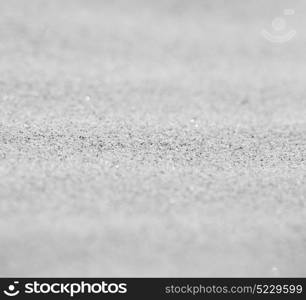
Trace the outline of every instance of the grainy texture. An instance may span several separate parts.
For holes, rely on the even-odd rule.
[[[0,276],[306,276],[306,140],[305,41],[303,14],[306,7],[303,1],[174,1],[90,1],[0,0],[0,269]],[[291,23],[300,33],[294,40],[282,45],[271,44],[260,36],[260,30],[287,5],[298,11]]]

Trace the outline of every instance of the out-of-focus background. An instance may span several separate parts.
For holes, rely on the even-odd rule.
[[[67,0],[0,0],[0,276],[306,276],[306,122],[306,92],[305,87],[306,65],[306,1],[223,0],[133,0],[129,1]],[[273,43],[262,36],[262,30],[284,39],[282,43]],[[294,38],[287,38],[287,32],[295,32]],[[294,14],[283,13],[287,9],[294,10]]]

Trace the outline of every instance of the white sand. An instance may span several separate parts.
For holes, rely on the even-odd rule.
[[[303,15],[306,11],[300,1],[290,1],[290,6],[299,10],[293,23],[300,34],[293,40],[283,45],[274,45],[260,37],[260,30],[272,16],[279,14],[281,1],[267,7],[267,1],[251,1],[233,0],[231,5],[215,1],[150,1],[0,1],[0,276],[306,276],[306,123],[305,60],[306,39],[303,35]]]

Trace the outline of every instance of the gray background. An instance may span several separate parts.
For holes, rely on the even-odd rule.
[[[144,1],[0,0],[0,276],[306,276],[306,162],[306,107],[305,103],[306,47],[305,1],[269,1],[247,0],[209,1],[186,0]],[[271,21],[286,8],[296,9],[295,15],[286,17],[289,29],[294,28],[298,35],[285,44],[273,44],[261,37],[263,27],[271,31]]]

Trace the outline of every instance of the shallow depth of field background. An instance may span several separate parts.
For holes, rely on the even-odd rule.
[[[67,0],[0,0],[0,276],[306,276],[306,34],[306,1],[222,0],[133,0],[129,1]],[[260,33],[263,28],[271,31],[271,21],[287,8],[295,9],[295,16],[286,17],[288,28],[297,30],[298,35],[287,44],[273,44],[262,38]]]

